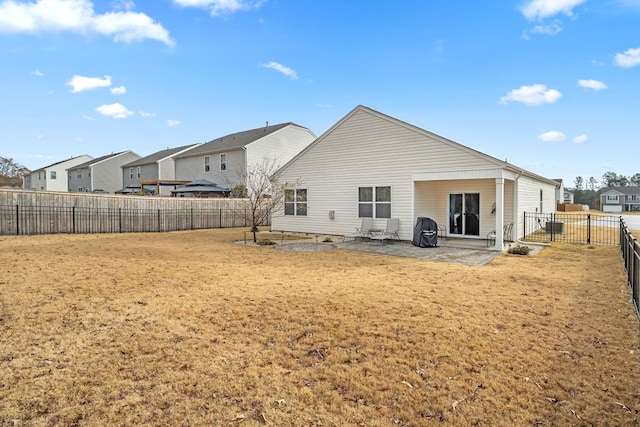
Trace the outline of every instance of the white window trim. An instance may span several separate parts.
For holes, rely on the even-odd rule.
[[[210,156],[204,156],[204,173],[211,173],[210,160]]]
[[[227,154],[225,153],[221,153],[220,156],[220,170],[222,171],[226,171],[227,169]]]
[[[372,214],[371,218],[376,219],[380,218],[383,219],[388,219],[392,217],[392,211],[393,207],[392,200],[392,185],[361,185],[357,187],[357,192],[356,196],[357,200],[356,213],[358,218],[364,218],[360,216],[360,204],[370,204],[372,208]],[[390,196],[391,200],[387,201],[380,201],[380,202],[376,200],[376,190],[379,188],[389,188]],[[359,198],[360,194],[360,188],[372,188],[372,202],[361,202]],[[389,205],[389,217],[377,217],[377,205]]]
[[[294,188],[285,190],[284,207],[283,211],[284,215],[289,217],[294,216],[299,216],[304,217],[308,216],[308,188]],[[298,191],[303,189],[306,193],[306,201],[298,201]],[[294,192],[293,193],[293,202],[288,202],[286,198],[286,193],[290,191]],[[298,213],[298,205],[304,204],[306,209],[304,215]],[[291,204],[293,205],[293,214],[286,214],[286,205]]]

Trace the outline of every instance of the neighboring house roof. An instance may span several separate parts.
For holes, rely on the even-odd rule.
[[[46,166],[40,168],[30,172],[33,172],[31,173],[41,171],[66,162],[85,156],[86,155],[80,155],[82,156],[77,156],[73,157],[63,160],[56,162]]]
[[[231,189],[227,188],[218,186],[217,184],[206,180],[197,180],[189,183],[184,186],[171,191],[173,193],[229,193]]]
[[[174,148],[169,148],[157,152],[147,156],[126,164],[122,166],[123,168],[153,164],[186,150],[191,147],[195,147],[201,144],[191,144],[183,146]]]
[[[543,182],[554,185],[558,189],[559,183],[554,180],[547,178],[518,167],[517,166],[493,157],[436,134],[382,113],[365,106],[359,105],[350,112],[294,157],[277,171],[273,176],[278,176],[294,162],[315,146],[320,143],[337,128],[359,111],[364,111],[424,135],[432,137],[443,143],[467,152],[484,159],[498,166],[518,174],[534,178]]]
[[[640,195],[640,186],[626,186],[622,187],[605,187],[600,190],[600,194],[603,195],[614,192],[619,194],[630,195]]]
[[[153,190],[144,188],[140,185],[133,184],[121,189],[114,192],[117,194],[138,194],[142,192],[146,194],[153,194]]]
[[[249,130],[235,133],[214,139],[195,148],[177,157],[177,158],[188,157],[221,151],[244,147],[268,135],[288,126],[296,126],[305,129],[305,128],[296,124],[291,122],[283,123]]]
[[[107,155],[96,158],[71,168],[72,170],[86,168],[113,157],[119,156],[127,151],[123,152],[120,152]]]

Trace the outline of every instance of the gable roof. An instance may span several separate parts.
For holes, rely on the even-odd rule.
[[[96,158],[71,168],[69,169],[72,170],[86,168],[106,160],[113,157],[115,157],[130,151],[124,151],[122,152],[114,153]]]
[[[67,159],[52,163],[52,164],[42,167],[31,172],[36,172],[59,165],[63,163],[68,162],[81,157],[85,156],[86,155],[81,155],[79,156],[71,157]]]
[[[244,147],[268,135],[288,126],[296,126],[305,129],[305,128],[296,124],[291,122],[279,124],[248,130],[230,134],[214,139],[199,146],[177,157],[178,158],[187,157],[237,148]]]
[[[606,187],[600,190],[600,195],[604,195],[608,193],[614,193],[628,195],[640,195],[640,186],[625,186],[623,187]]]
[[[287,168],[291,164],[329,136],[333,131],[358,112],[365,112],[418,133],[435,139],[440,142],[473,155],[481,158],[502,168],[506,169],[515,173],[531,177],[551,184],[558,188],[560,184],[553,180],[525,170],[514,165],[498,159],[471,148],[428,131],[362,105],[358,105],[350,112],[294,157],[277,171],[274,176],[278,175]]]
[[[192,144],[174,148],[169,148],[157,152],[147,156],[126,164],[120,167],[124,168],[128,167],[145,165],[157,163],[159,161],[169,157],[193,147],[200,145],[201,144]]]

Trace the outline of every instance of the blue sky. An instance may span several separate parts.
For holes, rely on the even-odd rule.
[[[33,170],[82,153],[97,156],[129,149],[143,156],[165,148],[203,142],[238,131],[289,121],[305,126],[319,136],[359,103],[549,178],[561,178],[571,187],[576,176],[601,178],[607,170],[628,176],[640,172],[637,143],[640,132],[640,0],[404,0],[367,2],[336,0],[158,0],[148,1],[32,0],[0,0],[0,100],[0,153]]]

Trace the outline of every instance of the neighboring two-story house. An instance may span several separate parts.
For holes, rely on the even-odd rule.
[[[222,187],[233,189],[237,184],[244,184],[243,179],[252,166],[268,160],[276,168],[286,163],[316,139],[315,135],[307,128],[288,122],[240,132],[217,138],[196,147],[174,157],[175,161],[175,179],[190,181],[205,180]]]
[[[600,204],[602,212],[613,213],[617,213],[629,211],[640,211],[640,187],[636,186],[627,186],[625,187],[608,187],[600,190]]]
[[[81,155],[57,162],[33,171],[24,179],[24,189],[68,192],[67,177],[67,169],[71,168],[88,161],[93,158],[88,155]]]
[[[121,152],[107,155],[82,163],[68,169],[68,192],[90,192],[113,193],[123,187],[121,166],[142,157],[129,150]]]
[[[173,189],[178,185],[184,184],[185,182],[176,181],[175,172],[175,162],[174,157],[188,152],[187,151],[200,145],[201,144],[193,144],[184,146],[162,150],[145,157],[135,160],[122,166],[122,181],[125,188],[142,190],[142,187],[153,190],[154,195],[170,196]]]

